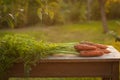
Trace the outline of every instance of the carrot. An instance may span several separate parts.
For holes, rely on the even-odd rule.
[[[102,50],[105,54],[109,54],[111,52],[109,50],[105,49],[101,49],[101,52]]]
[[[102,49],[106,49],[108,47],[106,45],[100,44],[89,42],[81,42],[81,44],[85,44],[95,46],[98,48]]]
[[[78,51],[87,50],[93,50],[98,49],[94,46],[83,44],[78,44],[73,47]]]
[[[95,46],[101,49],[106,49],[108,47],[102,44],[95,44]]]
[[[80,56],[85,57],[89,57],[102,56],[104,53],[102,51],[96,50],[91,50],[89,51],[80,51]]]

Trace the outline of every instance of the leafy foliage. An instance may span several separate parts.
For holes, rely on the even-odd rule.
[[[9,5],[13,2],[7,0],[3,1],[1,0],[0,5],[1,5],[0,10],[0,23],[4,24],[8,23],[6,24],[12,27],[14,27],[14,20],[13,16],[10,12],[10,10],[11,6]]]
[[[19,60],[24,62],[24,66],[26,70],[25,72],[26,74],[29,73],[30,69],[30,65],[33,64],[35,64],[37,61],[38,60],[45,56],[44,54],[45,54],[48,49],[49,51],[49,47],[46,47],[46,44],[42,41],[37,42],[35,39],[30,37],[26,35],[21,35],[18,34],[14,35],[7,35],[0,39],[0,73],[3,74],[1,73],[6,72],[7,69],[15,62]],[[0,77],[2,77],[1,75]]]
[[[61,12],[62,12],[61,7],[61,3],[60,5],[61,0],[60,1],[58,0],[36,0],[39,4],[39,9],[38,7],[37,13],[42,23],[45,24],[49,25],[59,23],[63,21],[60,20],[62,15]]]
[[[119,9],[120,5],[120,0],[107,0],[106,5],[106,11],[109,19],[120,19],[120,14],[119,16],[120,12],[120,7]]]
[[[63,0],[23,0],[25,1],[17,0],[0,0],[0,28],[11,27],[9,28],[14,28],[23,27],[23,26],[35,24],[41,21],[42,24],[52,25],[57,24],[63,24],[69,22],[81,22],[86,21],[87,17],[87,0],[67,0],[69,1]],[[105,7],[106,5],[106,10],[108,19],[119,19],[120,17],[120,11],[119,9],[120,5],[120,1],[118,0],[106,0]],[[91,16],[91,20],[100,20],[100,16],[98,0],[93,0],[95,1],[90,0],[92,1],[92,4],[90,6],[91,10],[90,14]]]
[[[73,44],[69,44],[63,43],[65,44],[59,43],[50,43],[43,41],[37,41],[33,38],[27,35],[14,34],[12,35],[6,35],[0,39],[0,78],[4,77],[3,74],[3,72],[6,72],[7,70],[8,69],[16,62],[20,61],[24,63],[25,72],[25,76],[29,76],[29,73],[31,69],[31,65],[36,65],[36,61],[37,63],[40,59],[49,55],[57,52],[58,53],[67,53],[69,51],[70,53],[70,50],[74,52],[74,51],[70,49],[73,48]]]
[[[12,28],[16,27],[16,26],[20,25],[20,24],[25,22],[24,17],[25,17],[24,8],[22,8],[24,6],[25,7],[26,3],[25,6],[24,3],[23,5],[24,1],[23,2],[19,1],[15,0],[8,1],[10,0],[1,0],[0,6],[1,4],[0,9],[0,16],[1,16],[0,20],[0,24],[2,24],[2,26],[8,26]]]

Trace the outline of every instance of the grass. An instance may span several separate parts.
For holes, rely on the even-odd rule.
[[[111,35],[107,34],[103,34],[103,30],[102,25],[100,21],[96,21],[94,22],[87,23],[85,22],[86,23],[76,24],[67,24],[63,25],[49,26],[43,26],[45,27],[38,25],[40,24],[37,24],[33,26],[24,28],[14,29],[4,29],[0,30],[0,35],[1,37],[5,35],[6,34],[14,34],[18,33],[23,34],[27,34],[33,36],[38,40],[44,40],[52,42],[79,42],[85,40],[85,41],[89,41],[105,44],[109,45],[113,45],[115,47],[119,50],[120,50],[120,42],[115,42],[113,37]],[[30,78],[27,80],[100,80],[100,78],[46,78],[48,79],[44,78]],[[109,21],[108,23],[109,29],[114,31],[118,34],[120,34],[120,25],[116,24],[116,21]],[[12,78],[9,80],[26,80],[22,78],[20,78],[15,79]]]
[[[85,40],[86,41],[90,41],[99,43],[103,43],[103,44],[105,43],[114,42],[114,37],[113,39],[110,35],[106,34],[103,34],[103,31],[102,26],[100,21],[96,21],[96,22],[85,23],[77,24],[69,24],[58,26],[57,25],[53,27],[54,26],[44,26],[44,27],[39,25],[39,24],[29,27],[17,29],[8,29],[0,30],[0,36],[3,36],[5,34],[10,34],[15,33],[26,34],[36,37],[39,41],[40,39],[52,42],[77,42]],[[120,33],[120,25],[118,25],[114,22],[116,21],[110,21],[108,22],[109,28],[109,29],[114,31],[118,33],[119,35]]]

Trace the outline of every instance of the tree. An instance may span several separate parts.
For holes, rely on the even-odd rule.
[[[105,10],[105,4],[106,0],[98,0],[100,5],[100,9],[102,21],[103,27],[103,32],[106,33],[109,31],[107,23],[107,20]]]
[[[106,5],[108,6],[106,7],[110,6],[110,3],[113,2],[120,2],[120,0],[98,0],[100,5],[101,17],[102,18],[103,30],[104,33],[107,33],[109,30],[107,23],[107,21],[105,9]]]
[[[87,0],[87,20],[90,21],[91,19],[91,6],[92,0]]]

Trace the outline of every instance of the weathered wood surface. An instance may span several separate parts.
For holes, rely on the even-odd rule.
[[[103,79],[104,80],[120,80],[118,79],[119,77],[119,66],[120,54],[114,47],[110,46],[109,47],[108,49],[112,52],[110,54],[106,54],[102,56],[98,57],[76,57],[78,56],[72,57],[48,57],[41,60],[40,61],[36,66],[32,66],[32,70],[30,72],[30,77],[102,77]],[[16,63],[8,72],[8,76],[11,77],[24,77],[24,68],[22,63]]]
[[[41,60],[42,61],[71,61],[69,62],[74,61],[81,61],[79,62],[86,61],[105,61],[103,60],[108,61],[113,61],[111,60],[115,61],[118,60],[119,62],[120,58],[120,52],[117,51],[114,47],[110,46],[108,46],[107,50],[110,50],[111,53],[107,54],[102,55],[104,56],[94,57],[81,57],[77,56],[71,57],[73,56],[69,57],[70,56],[66,57],[54,57],[50,56]]]

